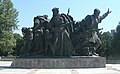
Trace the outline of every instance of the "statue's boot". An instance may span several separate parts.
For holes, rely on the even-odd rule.
[[[96,53],[96,48],[94,47],[93,46],[92,51],[93,56],[98,56],[100,55]]]

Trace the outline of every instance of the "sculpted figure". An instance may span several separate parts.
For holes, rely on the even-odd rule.
[[[56,7],[52,9],[53,15],[53,17],[52,17],[48,26],[50,27],[53,37],[53,42],[54,40],[53,45],[55,42],[56,38],[58,34],[56,27],[57,23],[57,22],[56,18],[57,20],[60,16],[59,12],[59,8],[56,8]]]
[[[29,54],[30,50],[31,52],[31,47],[33,38],[33,34],[31,28],[23,27],[22,30],[24,42],[24,47],[23,45],[22,51],[23,53],[21,54],[25,55]]]
[[[43,53],[44,48],[43,47],[43,24],[44,20],[43,16],[38,16],[34,18],[34,22],[33,31],[33,45],[32,43],[33,47],[32,45],[33,52],[34,51],[38,53]]]
[[[69,34],[67,30],[67,24],[68,24],[70,23],[66,20],[67,18],[63,15],[59,14],[59,9],[58,8],[54,8],[52,9],[53,13],[53,16],[50,22],[53,28],[53,38],[55,36],[54,40],[55,40],[54,44],[55,56],[68,56],[72,55],[72,49],[73,49],[71,41]]]
[[[31,28],[25,28],[27,27],[22,28],[22,32],[24,37],[24,49],[28,49],[28,50],[32,49],[31,53],[32,52],[35,52],[35,54],[39,53],[38,54],[58,56],[70,56],[75,54],[79,55],[80,54],[85,56],[88,55],[98,55],[96,52],[96,51],[99,47],[101,43],[101,41],[99,37],[98,36],[99,30],[101,30],[102,29],[98,29],[98,24],[102,22],[103,19],[107,17],[109,13],[112,13],[109,10],[101,16],[100,15],[100,10],[98,9],[94,9],[94,13],[91,15],[87,15],[82,21],[78,22],[74,22],[73,18],[70,14],[69,16],[70,9],[68,9],[68,13],[67,14],[61,13],[63,14],[59,14],[59,8],[56,8],[56,7],[52,9],[53,15],[53,16],[50,21],[48,18],[48,15],[38,16],[37,15],[34,19],[34,25],[31,32]],[[76,52],[81,52],[77,54]],[[49,52],[50,50],[50,54]]]
[[[44,29],[43,27],[43,31],[44,35],[43,33],[44,37],[44,42],[43,40],[44,46],[44,54],[48,56],[54,56],[55,54],[55,50],[53,48],[53,39],[51,31],[52,28],[49,23],[49,19],[47,18],[48,16],[47,15],[43,15],[43,16],[45,19],[43,23]]]
[[[87,33],[88,31],[88,41],[89,45],[88,43],[90,55],[99,55],[95,53],[97,52],[95,52],[97,48],[101,43],[101,41],[98,36],[97,33],[98,33],[100,29],[98,29],[98,24],[101,23],[104,18],[108,16],[109,13],[111,13],[111,10],[110,12],[108,8],[108,11],[101,16],[99,16],[100,12],[100,10],[98,9],[94,9],[94,11],[93,15],[87,15],[85,18],[85,29]]]
[[[55,51],[53,47],[52,32],[51,34],[50,30],[46,29],[44,33],[45,34],[44,38],[45,48],[45,54],[49,56],[54,56],[55,55]]]
[[[95,9],[93,14],[91,15],[87,15],[82,21],[78,22],[76,22],[75,26],[76,26],[72,36],[71,38],[73,43],[74,48],[76,51],[76,53],[79,53],[81,55],[98,55],[96,52],[96,51],[100,45],[101,44],[101,40],[99,38],[97,34],[98,34],[99,30],[100,30],[102,29],[98,29],[98,24],[101,23],[101,22],[104,18],[108,16],[109,13],[111,13],[111,10],[110,12],[108,8],[108,11],[101,16],[98,14],[100,14],[100,10],[96,9]]]

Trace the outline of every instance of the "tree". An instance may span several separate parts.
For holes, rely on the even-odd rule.
[[[18,12],[14,7],[13,9],[13,5],[11,1],[12,0],[4,0],[0,2],[0,26],[1,24],[0,30],[3,30],[12,31],[16,29],[17,29],[18,25],[17,26],[18,21],[17,16],[18,16]]]
[[[110,52],[112,49],[111,43],[113,38],[112,32],[111,34],[108,30],[108,32],[104,32],[104,33],[101,32],[97,35],[99,35],[99,39],[100,38],[102,43],[100,47],[97,51],[101,56],[106,56],[106,57],[110,55],[108,54],[112,54]]]
[[[119,55],[120,51],[120,22],[119,24],[116,28],[116,32],[114,34],[114,38],[112,42],[112,45],[114,49],[114,56],[119,56],[120,54]]]
[[[104,50],[104,54],[106,57],[112,55],[113,53],[112,54],[113,49],[111,44],[113,39],[113,34],[108,31],[109,32],[105,32],[102,34],[102,38],[103,46],[102,46]]]
[[[16,46],[12,49],[14,50],[13,55],[18,56],[21,54],[21,50],[24,45],[23,43],[23,39],[21,35],[16,33],[15,32],[14,37],[16,40]]]
[[[2,33],[0,35],[0,55],[7,55],[13,52],[12,49],[15,45],[16,41],[14,38],[13,33],[8,31],[2,31]]]
[[[18,24],[17,26],[18,21],[17,16],[18,16],[18,12],[13,6],[13,2],[12,4],[11,0],[0,0],[0,55],[7,55],[13,52],[12,48],[15,47],[16,41],[13,34],[13,31],[18,28]]]
[[[20,34],[16,33],[13,34],[15,39],[17,40],[21,40],[22,38],[22,36]]]

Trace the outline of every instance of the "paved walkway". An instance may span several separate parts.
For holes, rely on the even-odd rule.
[[[26,69],[14,68],[10,68],[10,66],[12,62],[13,61],[0,61],[0,74],[120,74],[120,64],[106,64],[106,68],[88,68],[74,69]]]

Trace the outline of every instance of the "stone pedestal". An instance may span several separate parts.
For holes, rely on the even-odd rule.
[[[90,56],[92,57],[87,56],[83,56],[77,57],[79,56],[72,56],[74,57],[66,58],[16,58],[12,63],[11,67],[14,68],[34,68],[49,69],[64,68],[100,68],[105,67],[106,61],[104,57],[94,57]]]

